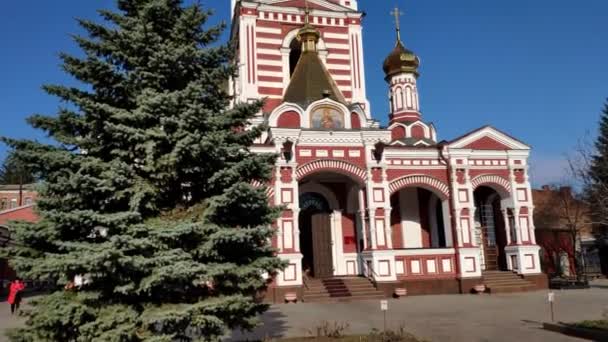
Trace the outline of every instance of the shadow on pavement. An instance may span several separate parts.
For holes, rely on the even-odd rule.
[[[253,341],[261,341],[270,338],[274,338],[283,337],[287,327],[286,322],[286,317],[276,308],[272,308],[264,314],[261,317],[262,324],[252,332],[233,331],[231,335],[225,340],[230,342]]]

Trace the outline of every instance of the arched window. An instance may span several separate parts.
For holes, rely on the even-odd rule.
[[[413,108],[412,101],[412,91],[411,87],[406,87],[406,93],[405,91],[406,97],[406,104],[408,109],[409,109]]]
[[[300,119],[300,115],[296,112],[292,111],[288,111],[286,112],[281,114],[278,119],[277,122],[277,127],[286,128],[299,128],[301,125]]]
[[[406,131],[404,127],[402,126],[397,126],[393,128],[391,132],[392,134],[392,139],[395,140],[401,139],[405,138],[406,134]]]
[[[403,108],[403,92],[401,88],[400,87],[396,89],[396,109],[399,110]]]
[[[294,38],[290,44],[290,53],[289,58],[290,74],[290,78],[293,73],[301,55],[301,45],[297,38]]]
[[[415,126],[411,127],[411,136],[415,138],[425,138],[425,131],[423,127],[419,125],[413,125]]]

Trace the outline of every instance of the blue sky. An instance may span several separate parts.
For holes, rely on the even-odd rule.
[[[406,45],[421,57],[422,63],[419,85],[423,117],[437,126],[440,139],[451,139],[485,124],[490,124],[532,145],[533,149],[532,179],[535,186],[563,179],[564,155],[588,134],[595,134],[600,111],[608,93],[608,27],[605,20],[608,10],[608,0],[491,0],[360,0],[360,6],[367,14],[364,23],[364,45],[368,94],[374,117],[385,124],[387,116],[386,86],[381,67],[383,59],[394,46],[393,22],[388,13],[397,2],[405,14],[402,18],[402,36]],[[24,119],[32,113],[54,114],[59,106],[58,100],[43,93],[39,87],[45,83],[76,84],[59,68],[58,51],[79,53],[69,34],[81,32],[73,18],[97,18],[95,9],[113,7],[113,0],[34,0],[3,2],[0,21],[0,135],[44,139],[44,135],[28,127]],[[217,9],[214,21],[229,20],[229,0],[202,0],[203,5]],[[7,148],[0,146],[0,159],[4,157]]]

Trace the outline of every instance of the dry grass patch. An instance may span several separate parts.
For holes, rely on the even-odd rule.
[[[407,332],[403,324],[398,329],[394,330],[381,331],[376,329],[367,334],[358,334],[354,335],[346,333],[351,326],[345,322],[331,322],[325,321],[313,329],[308,330],[308,337],[276,339],[270,339],[265,342],[308,342],[312,341],[325,342],[429,342],[413,335]]]

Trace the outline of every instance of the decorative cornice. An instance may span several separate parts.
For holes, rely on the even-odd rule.
[[[498,186],[509,195],[511,192],[511,186],[510,182],[506,179],[502,177],[495,175],[489,175],[485,174],[487,175],[482,175],[478,176],[471,180],[472,188],[475,189],[482,185],[491,185]]]
[[[367,171],[353,164],[341,160],[325,159],[323,160],[317,160],[302,165],[297,168],[296,175],[297,180],[301,180],[306,176],[316,172],[327,171],[334,171],[352,176],[357,180],[363,183],[367,180]]]
[[[447,199],[449,196],[449,186],[445,183],[436,178],[424,175],[410,175],[398,179],[390,183],[389,187],[391,195],[392,194],[404,188],[409,187],[420,185],[430,187],[443,200]]]

